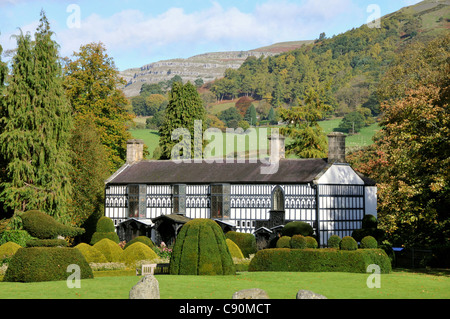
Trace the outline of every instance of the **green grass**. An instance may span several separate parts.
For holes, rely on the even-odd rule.
[[[381,275],[381,288],[369,289],[366,284],[369,274],[337,273],[313,273],[243,272],[233,276],[178,276],[160,275],[156,276],[160,287],[160,294],[162,299],[230,299],[234,292],[244,289],[257,288],[265,289],[271,299],[294,299],[298,290],[302,289],[311,290],[332,299],[450,299],[450,277],[447,272],[439,274],[431,273],[415,273],[397,270],[389,274]],[[0,299],[9,299],[127,299],[130,289],[139,281],[140,277],[130,275],[115,277],[100,277],[106,274],[95,273],[95,279],[82,280],[80,289],[68,289],[65,281],[37,283],[14,283],[0,282]],[[115,272],[109,271],[110,276]]]

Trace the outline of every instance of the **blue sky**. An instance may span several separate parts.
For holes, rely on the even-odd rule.
[[[373,4],[377,5],[382,16],[395,11],[405,6],[421,2],[417,0],[245,0],[191,0],[187,1],[175,0],[158,1],[116,0],[47,0],[43,1],[29,0],[0,0],[0,43],[4,50],[14,49],[16,44],[11,35],[18,34],[20,30],[33,34],[38,24],[40,10],[44,9],[49,20],[62,56],[70,56],[84,44],[101,41],[106,45],[109,55],[113,57],[119,70],[140,66],[165,59],[184,58],[207,52],[249,50],[279,42],[316,39],[322,31],[330,37],[366,23],[376,12],[369,8]]]

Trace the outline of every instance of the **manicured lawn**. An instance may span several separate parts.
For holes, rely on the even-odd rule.
[[[369,274],[335,273],[288,273],[266,272],[245,272],[232,276],[176,276],[162,275],[156,276],[159,282],[161,299],[231,299],[232,294],[236,291],[251,288],[260,288],[266,290],[271,299],[294,299],[298,290],[303,289],[311,290],[324,295],[331,299],[450,299],[450,279],[449,272],[438,274],[415,273],[397,270],[389,274],[381,275],[381,288],[369,289],[366,284]],[[68,289],[65,282],[29,283],[30,284],[0,282],[0,299],[32,299],[127,299],[129,291],[141,278],[132,275],[115,277],[102,277],[106,272],[95,274],[95,279],[81,281],[81,289]]]

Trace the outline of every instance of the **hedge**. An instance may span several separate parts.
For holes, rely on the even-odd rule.
[[[123,260],[127,266],[135,266],[138,262],[143,260],[150,261],[158,259],[158,255],[148,246],[141,242],[136,242],[124,249],[123,254]]]
[[[74,237],[78,235],[82,234],[86,231],[81,228],[73,227],[64,225],[58,222],[52,217],[40,211],[33,210],[33,211],[24,212],[20,216],[22,220],[23,224],[23,228],[32,236],[41,239],[56,239],[59,235],[63,236]]]
[[[109,217],[103,216],[97,221],[96,231],[92,236],[90,244],[93,245],[105,238],[109,239],[115,242],[115,243],[119,243],[119,238],[116,232],[115,231],[114,222]]]
[[[174,275],[235,275],[235,269],[232,258],[226,243],[226,239],[221,228],[215,221],[208,219],[194,219],[185,224],[177,237],[170,262],[170,273]]]
[[[13,242],[8,242],[0,246],[0,262],[4,259],[10,257],[11,257],[16,253],[18,249],[22,248],[21,246]]]
[[[236,232],[237,231],[230,231],[225,234],[226,238],[228,238],[234,242],[241,250],[241,251],[245,258],[248,258],[251,254],[255,254],[257,252],[256,243],[256,239],[254,235],[253,234]]]
[[[94,247],[100,251],[106,258],[109,262],[121,262],[123,257],[123,251],[121,247],[116,243],[110,239],[104,238],[98,242],[94,245],[92,246]]]
[[[291,248],[298,249],[302,249],[307,248],[306,245],[306,238],[302,235],[293,235],[290,242]]]
[[[85,243],[81,243],[74,247],[74,248],[79,250],[83,255],[88,263],[108,263],[108,261],[106,258],[99,250],[92,246]]]
[[[286,224],[283,228],[281,232],[283,236],[287,236],[291,237],[295,235],[311,236],[314,232],[312,226],[308,223],[300,221],[294,221]]]
[[[139,242],[143,243],[149,247],[154,250],[155,246],[153,242],[149,237],[145,236],[139,236],[126,243],[126,244],[124,248],[125,249],[131,245],[137,242]]]
[[[233,241],[227,238],[226,241],[228,248],[232,257],[232,258],[243,259],[244,259],[244,257],[241,250],[240,249]]]
[[[249,266],[249,271],[253,271],[306,272],[343,272],[366,273],[368,265],[377,264],[381,269],[381,273],[389,273],[391,270],[391,264],[389,259],[385,252],[381,249],[359,249],[354,251],[350,251],[331,249],[290,249],[283,248],[279,249],[268,249],[259,251],[252,260]]]
[[[84,257],[79,250],[72,248],[62,248],[34,247],[32,248],[22,248],[18,250],[11,260],[6,271],[3,281],[10,282],[33,282],[56,281],[66,280],[71,273],[67,273],[67,267],[74,264],[80,266],[80,279],[86,279],[93,278],[92,270]]]
[[[290,245],[291,237],[289,236],[283,236],[279,238],[276,244],[276,248],[291,248],[291,243]]]

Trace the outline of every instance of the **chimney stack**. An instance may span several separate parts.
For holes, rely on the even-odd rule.
[[[132,164],[140,161],[143,160],[143,154],[144,140],[134,139],[132,140],[127,141],[127,164]]]
[[[328,135],[329,142],[328,159],[328,163],[332,164],[335,163],[346,163],[345,154],[346,148],[346,144],[345,139],[348,136],[340,132],[333,132]]]
[[[268,137],[269,141],[270,153],[270,162],[274,163],[278,161],[279,160],[285,159],[285,137],[281,135],[278,133],[274,134],[272,134]],[[278,155],[277,153],[273,154],[272,150],[278,150]]]

